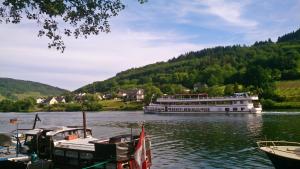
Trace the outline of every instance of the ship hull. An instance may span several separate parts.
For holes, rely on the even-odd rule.
[[[265,152],[269,158],[276,169],[299,169],[300,167],[300,160],[288,158],[287,157],[279,156],[275,154],[269,152]]]
[[[5,160],[7,161],[0,161],[0,168],[3,169],[26,169],[26,167],[27,167],[25,163],[21,162],[16,162]]]
[[[193,107],[191,108],[178,108],[179,111],[174,111],[174,108],[170,110],[166,107],[154,108],[148,108],[147,105],[144,109],[144,113],[149,114],[260,114],[262,113],[262,109],[260,108],[253,108],[249,110],[245,111],[234,111],[231,107],[231,109],[229,108],[227,109],[223,107],[223,108],[216,107],[214,108]],[[195,109],[199,111],[194,111]],[[227,110],[229,111],[224,111]]]

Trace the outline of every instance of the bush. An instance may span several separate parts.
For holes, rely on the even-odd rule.
[[[82,108],[81,104],[77,103],[68,103],[67,105],[66,103],[65,110],[66,111],[81,111],[82,109]]]
[[[83,110],[90,111],[98,111],[102,110],[102,105],[100,103],[96,102],[86,102],[84,103],[83,104]]]
[[[274,108],[275,102],[273,100],[269,99],[264,99],[266,100],[261,100],[262,106],[263,108],[268,109]]]

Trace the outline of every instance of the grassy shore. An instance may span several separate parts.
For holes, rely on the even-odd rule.
[[[125,102],[118,100],[103,100],[99,102],[103,107],[102,106],[102,110],[106,111],[110,111],[115,110],[113,111],[128,110],[142,110],[143,108],[143,103],[141,102]]]

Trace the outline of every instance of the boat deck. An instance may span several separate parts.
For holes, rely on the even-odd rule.
[[[260,151],[261,149],[262,151],[278,155],[279,156],[285,157],[293,159],[300,160],[300,146],[267,146],[265,147],[260,147]]]
[[[55,145],[55,148],[68,149],[76,150],[87,151],[95,151],[95,148],[93,142],[98,141],[98,139],[94,138],[90,137],[92,138],[80,138],[72,140],[70,140],[66,141],[66,140],[59,142]]]
[[[9,153],[7,153],[7,148],[5,147],[0,147],[0,161],[28,161],[30,160],[30,156],[22,154],[18,154],[17,156],[15,146],[10,146],[9,149]]]

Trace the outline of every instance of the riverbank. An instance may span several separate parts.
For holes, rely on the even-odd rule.
[[[12,105],[8,105],[2,107],[4,107],[0,112],[60,112],[58,111],[66,112],[83,111],[81,110],[90,111],[130,111],[143,110],[143,102],[126,102],[119,100],[102,100],[102,101],[83,103],[85,104],[77,103],[63,103],[50,105],[38,104],[34,104],[26,108],[23,108],[26,106]]]
[[[0,109],[0,112],[54,112],[61,111],[66,112],[83,111],[81,110],[90,111],[134,111],[143,110],[144,103],[142,102],[125,102],[121,100],[103,100],[95,102],[90,102],[83,104],[74,102],[70,103],[63,103],[50,105],[38,104],[32,104],[34,105],[27,107],[29,108],[25,108],[26,106],[18,104],[14,105],[3,105],[1,106],[5,108],[4,109]],[[263,109],[263,110],[268,111],[288,111],[292,112],[300,110],[300,102],[275,102],[271,100],[263,100],[261,101]]]

